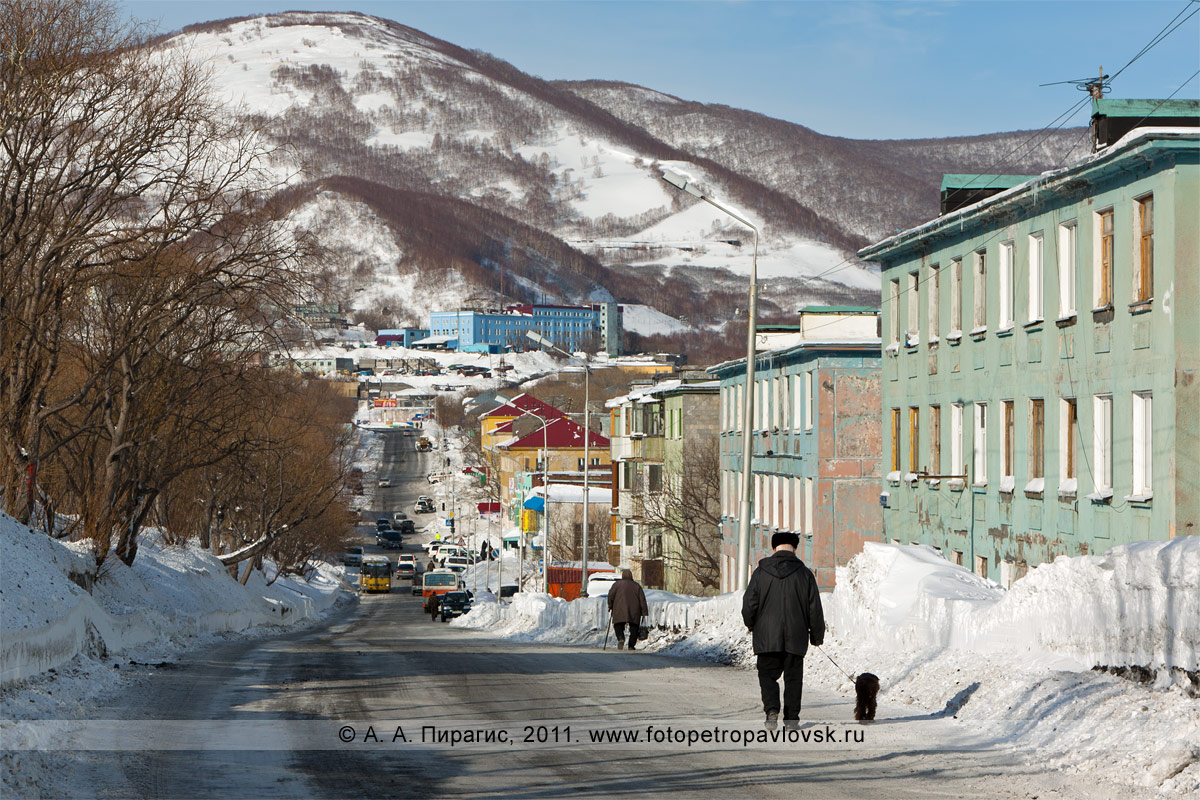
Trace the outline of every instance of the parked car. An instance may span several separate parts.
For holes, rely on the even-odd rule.
[[[349,567],[360,567],[362,562],[362,557],[364,553],[364,548],[360,546],[349,546],[346,550],[343,556],[343,565]]]
[[[414,505],[414,509],[415,513],[424,514],[434,513],[436,509],[432,500],[427,497],[420,497]]]
[[[472,603],[469,593],[463,591],[453,591],[442,595],[440,609],[441,620],[446,623],[451,618],[457,617],[467,613],[471,609]]]
[[[378,533],[377,538],[377,544],[386,549],[400,549],[402,546],[402,533],[398,530],[385,530]]]
[[[587,597],[593,597],[607,596],[609,590],[619,577],[614,571],[610,573],[593,573],[589,577],[587,588]]]

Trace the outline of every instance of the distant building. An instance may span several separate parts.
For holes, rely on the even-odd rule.
[[[1200,533],[1200,326],[1194,316],[1200,296],[1200,102],[1098,99],[1093,101],[1092,137],[1097,152],[1072,166],[1038,176],[956,176],[944,189],[977,189],[966,205],[947,203],[941,217],[861,250],[858,257],[880,264],[884,281],[882,415],[886,461],[882,491],[884,533],[890,541],[931,544],[952,561],[1007,584],[1056,555],[1098,553],[1120,543]]]
[[[402,329],[390,329],[378,331],[375,342],[379,346],[398,346],[406,348],[411,348],[415,342],[424,339],[430,335],[429,329],[419,328],[404,328]]]
[[[498,352],[505,349],[535,349],[535,344],[526,336],[529,331],[537,332],[565,351],[605,352],[615,356],[620,353],[622,338],[622,309],[615,303],[603,303],[584,306],[542,305],[527,304],[510,306],[502,312],[484,312],[463,310],[431,312],[429,341],[444,342],[448,348],[464,351]]]
[[[794,531],[802,535],[799,555],[813,571],[822,590],[833,588],[836,568],[861,551],[864,541],[880,541],[879,491],[881,444],[879,425],[881,341],[875,336],[874,312],[866,313],[861,308],[805,308],[782,348],[757,353],[755,369],[750,556],[750,568],[771,552],[770,537],[776,531]],[[742,483],[743,425],[746,361],[740,358],[708,369],[721,383],[720,419],[723,592],[737,587],[736,564],[740,517],[744,510]]]

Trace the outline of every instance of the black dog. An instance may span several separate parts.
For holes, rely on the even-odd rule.
[[[880,685],[878,676],[871,673],[860,673],[855,680],[856,698],[854,718],[859,721],[874,721],[877,705],[877,697]]]

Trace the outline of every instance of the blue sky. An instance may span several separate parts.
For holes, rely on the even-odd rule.
[[[463,47],[486,51],[546,79],[603,79],[627,81],[692,100],[730,105],[803,124],[823,133],[858,138],[936,137],[1044,127],[1083,97],[1072,85],[1038,87],[1043,83],[1093,76],[1101,65],[1111,74],[1126,64],[1181,11],[1180,20],[1200,8],[1198,0],[1154,0],[902,2],[625,2],[508,1],[370,2],[227,0],[125,0],[122,5],[136,18],[156,22],[163,33],[199,21],[293,9],[354,10],[392,19]],[[1200,78],[1187,79],[1200,68],[1200,12],[1116,78],[1111,97],[1200,97]],[[1086,124],[1086,108],[1075,114],[1068,124]]]

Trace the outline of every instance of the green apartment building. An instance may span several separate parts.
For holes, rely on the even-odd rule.
[[[946,176],[941,217],[858,252],[882,267],[884,352],[881,386],[885,484],[881,492],[885,541],[930,544],[949,559],[1008,585],[1032,566],[1064,554],[1097,554],[1117,544],[1200,533],[1200,133],[1197,101],[1095,101],[1093,108],[1094,153],[1072,166],[1038,176]]]

